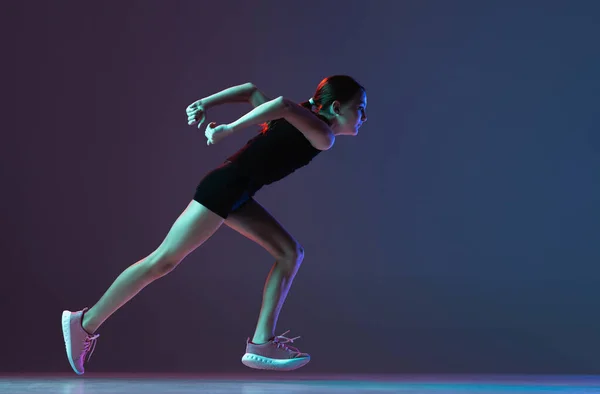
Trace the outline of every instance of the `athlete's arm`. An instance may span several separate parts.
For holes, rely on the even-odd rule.
[[[335,138],[333,133],[327,124],[314,115],[311,111],[281,96],[275,99],[267,101],[257,106],[253,110],[227,126],[232,133],[252,125],[260,124],[275,119],[284,118],[300,131],[310,142],[316,149],[323,150],[327,150],[333,145]]]
[[[219,105],[227,103],[245,102],[249,102],[251,98],[257,90],[255,86],[251,83],[244,83],[244,84],[233,86],[199,100],[198,103],[206,109]]]
[[[252,86],[252,90],[249,97],[249,101],[252,106],[256,108],[257,107],[265,103],[266,102],[271,100],[270,98],[266,96],[263,92],[258,89],[255,85],[251,84]]]
[[[199,100],[199,103],[206,109],[219,105],[227,103],[248,102],[254,107],[256,107],[270,100],[270,99],[251,82],[246,83],[228,88]]]
[[[254,108],[270,100],[267,96],[262,93],[252,82],[239,85],[233,86],[199,100],[193,103],[186,108],[186,112],[188,116],[188,125],[193,125],[197,123],[199,129],[205,119],[208,108],[227,103],[246,102],[250,103]]]

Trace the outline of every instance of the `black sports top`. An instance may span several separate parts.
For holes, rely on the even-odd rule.
[[[237,164],[244,175],[250,179],[252,192],[264,186],[280,180],[298,169],[306,165],[322,151],[313,147],[309,141],[299,130],[284,119],[273,120],[267,131],[259,134],[248,141],[245,146],[227,159],[233,163]]]

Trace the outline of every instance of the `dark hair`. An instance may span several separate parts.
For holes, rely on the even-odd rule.
[[[343,104],[351,100],[362,91],[366,89],[361,85],[352,77],[345,75],[334,75],[323,79],[319,84],[312,98],[316,107],[320,108],[324,108],[330,105],[336,100]],[[266,132],[276,121],[270,121],[263,124],[261,131],[262,133]],[[307,109],[311,109],[313,105],[309,101],[306,101],[299,104]],[[329,123],[325,117],[315,114]]]

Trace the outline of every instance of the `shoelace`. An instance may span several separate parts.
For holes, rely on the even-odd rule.
[[[84,360],[87,354],[87,361],[89,361],[95,349],[97,341],[99,334],[98,334],[91,336],[87,335],[84,341],[83,356]]]
[[[287,343],[293,343],[293,341],[300,338],[300,336],[293,338],[288,338],[283,335],[287,334],[290,330],[289,330],[280,335],[275,337],[273,341],[277,346],[278,348],[282,346],[286,349],[291,350],[297,353],[300,353],[299,349],[296,348],[292,346],[287,345]]]

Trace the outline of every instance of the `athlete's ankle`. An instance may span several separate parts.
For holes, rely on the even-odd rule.
[[[97,327],[91,326],[90,323],[90,316],[88,316],[89,311],[87,311],[82,315],[81,325],[84,331],[85,331],[90,335],[94,335],[94,334],[97,329]]]
[[[263,334],[255,334],[252,339],[251,342],[258,345],[267,343],[272,337],[273,339],[273,335],[269,336],[267,336]]]

